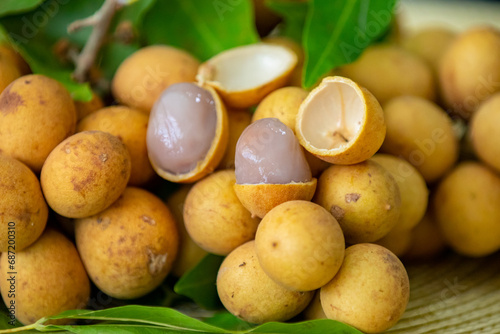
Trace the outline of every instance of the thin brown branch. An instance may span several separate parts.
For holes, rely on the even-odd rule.
[[[83,82],[87,80],[88,73],[95,61],[96,57],[103,42],[114,14],[121,6],[117,0],[105,0],[101,8],[90,17],[73,22],[68,28],[69,33],[76,31],[84,27],[90,26],[92,27],[92,31],[84,47],[76,59],[76,67],[73,76],[79,82]]]

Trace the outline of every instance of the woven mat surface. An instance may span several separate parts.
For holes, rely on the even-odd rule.
[[[476,259],[467,258],[451,253],[439,259],[425,263],[406,265],[410,280],[410,300],[406,311],[402,319],[386,333],[451,333],[455,334],[464,333],[500,333],[500,252],[488,257]]]

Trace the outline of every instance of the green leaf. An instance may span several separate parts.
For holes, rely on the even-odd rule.
[[[310,87],[317,82],[320,77],[336,67],[352,62],[357,59],[364,49],[386,31],[391,22],[396,0],[353,0],[349,1],[339,0],[311,0],[310,9],[307,16],[304,29],[303,44],[306,55],[303,82],[304,87]]]
[[[253,18],[253,8],[250,0],[240,0],[236,1],[228,0],[169,0],[167,1],[158,1],[147,14],[143,21],[142,31],[146,40],[147,44],[166,44],[185,49],[203,61],[227,49],[238,46],[257,42],[259,38],[255,30]]]
[[[192,299],[200,306],[207,309],[218,309],[222,307],[216,288],[216,279],[219,268],[223,260],[223,256],[217,256],[212,254],[208,254],[193,268],[182,276],[178,281],[174,287],[174,291],[179,294],[186,296]]]
[[[2,0],[0,7],[0,17],[7,15],[23,13],[39,6],[44,0]]]
[[[227,311],[223,311],[217,313],[211,317],[203,319],[204,322],[221,328],[233,331],[243,331],[248,330],[256,326],[245,321],[240,319]]]
[[[318,320],[314,320],[295,323],[289,323],[269,322],[249,330],[246,333],[290,334],[301,334],[305,333],[310,334],[322,334],[326,333],[345,334],[363,334],[362,332],[350,326],[337,321],[326,319],[320,319]]]
[[[292,39],[299,43],[302,43],[302,38],[303,30],[309,6],[309,2],[296,2],[284,0],[266,0],[266,5],[272,10],[278,14],[283,18],[283,28],[282,35],[283,35]]]

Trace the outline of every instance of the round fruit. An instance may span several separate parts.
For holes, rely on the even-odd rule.
[[[481,105],[477,111],[473,116],[470,126],[470,137],[475,152],[480,159],[500,173],[500,135],[497,129],[497,125],[500,124],[500,92],[493,95]]]
[[[79,255],[75,247],[63,234],[52,229],[47,229],[35,243],[22,251],[16,251],[15,258],[15,280],[12,282],[12,271],[9,267],[10,260],[7,252],[2,253],[0,261],[0,290],[5,304],[10,306],[13,301],[15,307],[15,317],[22,323],[26,325],[34,323],[41,318],[58,314],[64,311],[76,309],[84,309],[90,296],[90,283]],[[71,319],[67,320],[54,320],[50,323],[62,324],[69,323]]]
[[[124,192],[122,196],[107,209],[91,217],[75,220],[75,236],[77,247],[89,276],[99,289],[110,296],[121,299],[128,299],[137,298],[146,294],[160,285],[171,269],[177,253],[179,238],[175,221],[168,207],[158,198],[152,194],[139,188],[128,187]]]
[[[139,109],[149,113],[156,101],[164,90],[174,83],[187,82],[191,82],[195,80],[199,64],[198,60],[185,51],[170,46],[160,45],[154,45],[141,48],[124,60],[118,68],[113,78],[112,85],[112,90],[113,94],[118,101],[133,108]]]
[[[484,27],[470,28],[458,36],[449,46],[440,63],[439,74],[440,86],[444,102],[454,113],[465,119],[469,119],[481,103],[494,93],[500,90],[500,55],[500,31],[493,27]]]
[[[411,241],[409,249],[404,253],[404,260],[427,260],[437,256],[447,247],[441,231],[435,220],[432,212],[428,211],[420,222],[411,231]]]
[[[422,98],[411,96],[401,96],[389,101],[384,107],[384,114],[387,127],[387,133],[381,151],[404,158],[416,168],[428,183],[436,181],[452,168],[458,157],[458,141],[452,126],[452,121],[444,111],[435,104]]]
[[[0,154],[0,191],[1,195],[0,208],[0,227],[3,231],[0,235],[0,252],[16,251],[20,251],[32,244],[42,233],[46,225],[48,214],[48,208],[41,191],[40,184],[37,178],[31,170],[24,164],[12,158]]]
[[[370,159],[382,166],[390,173],[397,183],[400,191],[401,199],[401,204],[400,217],[394,229],[399,231],[404,230],[409,230],[418,224],[426,212],[429,192],[424,179],[415,167],[405,160],[391,155],[378,153]]]
[[[392,98],[403,95],[412,95],[421,97],[426,99],[433,100],[436,94],[436,86],[433,73],[430,66],[422,59],[418,56],[396,45],[382,45],[369,46],[362,54],[359,59],[352,63],[341,68],[340,74],[349,78],[367,88],[377,99],[382,105]]]
[[[456,38],[456,33],[447,28],[441,27],[429,27],[420,30],[408,37],[403,42],[403,47],[408,50],[418,55],[428,62],[436,74],[438,69],[441,58],[446,51],[450,43]]]
[[[13,48],[9,45],[7,44],[3,44],[1,45],[0,46],[0,54],[1,54],[0,58],[4,57],[9,59],[14,65],[14,67],[18,69],[20,73],[20,75],[25,75],[31,73],[29,66],[20,54]],[[1,88],[0,91],[1,93]]]
[[[74,101],[75,106],[77,115],[77,120],[79,121],[85,117],[96,111],[101,109],[104,108],[104,104],[101,98],[94,92],[92,92],[92,99],[89,101],[83,102],[85,101]]]
[[[400,258],[405,255],[411,246],[413,240],[412,236],[414,231],[407,229],[398,229],[394,228],[382,238],[376,241],[375,243],[386,248]]]
[[[405,268],[399,259],[392,252],[381,246],[373,244],[357,244],[346,249],[344,261],[338,273],[328,284],[321,288],[321,302],[325,313],[328,318],[348,324],[366,333],[377,333],[382,332],[395,325],[405,311],[409,298],[409,279]]]
[[[226,309],[234,315],[246,321],[257,324],[272,321],[285,321],[300,313],[308,304],[313,296],[313,292],[303,292],[291,291],[274,282],[261,268],[255,252],[254,241],[250,241],[235,249],[226,257],[218,271],[217,280],[217,289],[219,297]]]
[[[93,130],[107,132],[119,138],[125,145],[130,154],[131,164],[131,170],[128,184],[138,186],[144,185],[153,179],[156,175],[149,160],[146,142],[146,136],[148,124],[148,116],[138,110],[123,106],[110,106],[94,112],[83,119],[78,123],[77,128],[78,132]]]
[[[358,164],[345,166],[339,165],[333,165],[323,172],[318,181],[318,188],[313,200],[331,213],[338,221],[343,231],[347,243],[373,242],[385,236],[397,223],[400,215],[401,199],[397,183],[391,175],[380,165],[369,160]]]
[[[58,144],[75,131],[76,121],[76,113],[73,101],[68,91],[57,81],[42,75],[28,75],[19,78],[12,82],[0,95],[0,152],[13,157],[24,163],[36,173],[40,172],[43,164],[48,155]]]
[[[320,85],[311,92],[303,102],[296,117],[295,131],[301,145],[307,150],[321,159],[336,164],[354,164],[370,158],[380,147],[384,139],[386,129],[381,106],[372,94],[351,80],[341,77],[326,77]]]
[[[316,179],[312,178],[310,169],[299,144],[291,129],[275,118],[264,118],[253,123],[245,129],[238,141],[236,149],[235,162],[236,183],[234,187],[236,194],[243,205],[255,216],[262,217],[275,206],[290,200],[311,200],[316,187]]]
[[[61,142],[48,156],[41,172],[41,185],[46,201],[53,210],[63,216],[71,218],[81,218],[96,214],[110,206],[123,192],[129,179],[131,166],[129,152],[123,143],[116,137],[108,133],[97,131],[84,131],[76,134]]]
[[[260,264],[267,275],[279,284],[290,290],[301,291],[310,291],[318,289],[330,281],[339,269],[343,261],[345,245],[343,233],[336,219],[321,206],[307,201],[289,201],[277,206],[267,213],[259,225],[255,238],[255,248]]]
[[[147,147],[150,160],[155,171],[163,178],[170,181],[186,183],[193,182],[212,172],[220,162],[226,150],[228,139],[228,127],[227,114],[223,104],[215,91],[209,87],[203,88],[191,83],[179,83],[171,86],[163,92],[151,111],[147,133]]]
[[[237,141],[246,127],[251,123],[251,116],[250,112],[246,110],[236,109],[231,110],[227,110],[228,122],[229,133],[228,138],[228,142],[226,150],[224,155],[218,167],[220,169],[224,169],[235,168],[235,157]]]
[[[500,177],[486,167],[476,162],[462,162],[450,173],[444,178],[438,186],[433,199],[434,215],[446,241],[456,252],[469,256],[484,256],[495,252],[500,249],[500,205]]]
[[[324,312],[321,304],[320,295],[320,290],[317,290],[313,298],[306,309],[303,312],[304,319],[307,320],[325,319],[327,318]]]
[[[253,239],[260,220],[252,217],[249,211],[239,201],[233,188],[236,181],[234,170],[221,170],[210,175],[196,183],[191,189],[186,199],[184,209],[184,222],[187,230],[192,239],[202,248],[211,253],[222,255],[226,255],[241,244]]]
[[[297,57],[293,51],[284,46],[260,43],[232,48],[222,52],[207,61],[200,66],[197,78],[199,82],[204,83],[216,89],[229,108],[246,108],[258,104],[266,95],[287,83],[297,63]]]
[[[172,272],[175,276],[180,277],[195,266],[201,259],[207,255],[207,252],[196,244],[189,235],[186,229],[183,217],[184,208],[187,196],[192,186],[190,185],[183,185],[170,195],[166,200],[167,205],[173,214],[179,233],[179,248],[177,256],[172,268]]]
[[[7,55],[3,53],[0,48],[0,93],[12,82],[21,76],[21,73],[11,58]]]

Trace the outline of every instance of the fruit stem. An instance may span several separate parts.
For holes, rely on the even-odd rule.
[[[92,27],[92,31],[81,52],[76,58],[76,67],[73,76],[76,81],[81,82],[85,82],[89,71],[95,61],[98,52],[103,42],[114,14],[122,6],[118,0],[105,0],[102,6],[91,16],[74,22],[68,26],[68,33],[74,32],[84,27],[90,26]]]

